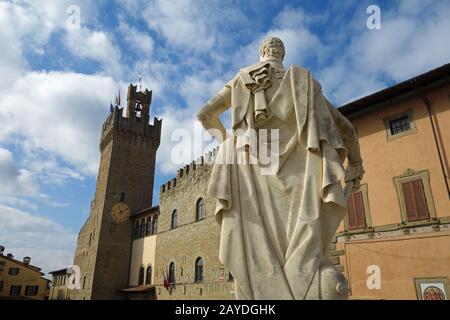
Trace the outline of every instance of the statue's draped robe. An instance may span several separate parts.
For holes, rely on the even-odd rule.
[[[240,71],[227,85],[231,90],[231,108],[233,129],[241,129],[245,132],[251,128],[255,128],[255,112],[267,111],[270,117],[260,128],[279,129],[279,166],[274,175],[262,175],[260,164],[224,164],[224,159],[234,151],[234,157],[244,150],[246,141],[235,136],[229,138],[221,144],[213,169],[207,193],[217,199],[215,215],[221,226],[220,259],[235,278],[236,295],[237,299],[320,299],[319,267],[329,262],[326,257],[329,244],[345,212],[346,202],[340,181],[344,176],[343,162],[347,153],[339,128],[334,120],[337,115],[322,94],[320,84],[313,80],[310,71],[292,65],[280,81],[271,72],[269,63],[259,63]]]

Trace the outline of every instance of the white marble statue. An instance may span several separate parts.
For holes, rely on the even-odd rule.
[[[342,274],[337,272],[327,256],[328,248],[340,222],[346,214],[346,199],[341,180],[345,181],[350,190],[358,186],[364,174],[357,136],[351,123],[323,97],[320,84],[312,78],[311,72],[293,64],[286,71],[283,66],[285,52],[283,41],[273,36],[262,42],[260,49],[260,62],[242,69],[198,114],[198,119],[221,143],[209,184],[208,194],[217,199],[215,215],[221,226],[220,259],[235,278],[236,299],[345,299],[347,295],[346,281]],[[227,133],[219,118],[221,114],[231,107],[232,129],[244,131],[267,129],[278,129],[279,137],[276,141],[268,140],[267,145],[278,143],[279,164],[273,174],[261,174],[262,168],[258,161],[231,164],[218,161],[229,150],[235,151],[234,158],[240,152],[250,152],[246,140]],[[345,159],[349,160],[346,171],[343,165]]]

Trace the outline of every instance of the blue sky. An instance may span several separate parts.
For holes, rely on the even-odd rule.
[[[29,255],[34,263],[48,271],[66,266],[72,262],[77,233],[89,214],[89,205],[94,193],[99,157],[98,144],[101,125],[109,111],[109,105],[120,88],[124,97],[128,83],[137,83],[139,71],[143,71],[143,86],[154,91],[151,115],[163,119],[162,143],[158,153],[154,200],[157,205],[160,185],[174,176],[179,165],[171,161],[172,142],[171,135],[177,127],[193,131],[196,111],[223,86],[240,68],[257,61],[259,42],[268,35],[279,36],[285,43],[287,53],[285,65],[296,64],[309,68],[322,84],[326,95],[337,106],[441,65],[450,62],[449,19],[450,5],[449,1],[416,0],[394,1],[255,1],[226,1],[204,0],[166,1],[120,0],[113,1],[65,0],[0,0],[0,180],[0,243],[18,258]],[[381,30],[368,30],[366,8],[373,3],[381,8]],[[79,6],[81,20],[80,29],[67,28],[69,5]],[[183,158],[187,162],[201,155],[193,152]]]

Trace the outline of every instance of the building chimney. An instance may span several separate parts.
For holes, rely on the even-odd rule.
[[[7,256],[8,258],[13,259],[14,257],[14,255],[10,253],[8,253]]]
[[[27,265],[29,265],[31,260],[31,258],[27,256],[28,257],[24,257],[23,259],[23,263]]]
[[[3,255],[3,253],[5,249],[5,247],[1,245],[0,246],[0,255]]]

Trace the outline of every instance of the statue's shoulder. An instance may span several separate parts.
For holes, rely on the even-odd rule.
[[[228,84],[231,88],[238,87],[245,87],[245,85],[249,83],[253,83],[254,81],[251,76],[251,72],[252,73],[262,68],[266,67],[266,68],[270,67],[270,64],[262,62],[258,62],[256,63],[245,67],[240,69],[239,71],[234,77]]]
[[[290,70],[295,74],[300,75],[306,75],[312,72],[308,69],[307,69],[295,64],[293,64],[287,69]]]
[[[321,85],[314,77],[311,71],[312,70],[307,69],[297,65],[294,64],[290,66],[288,70],[292,70],[290,71],[295,75],[293,76],[304,77],[311,75],[311,79],[312,78],[315,90],[315,92],[318,92],[322,90],[322,86]]]

